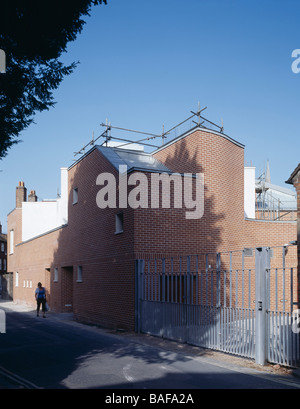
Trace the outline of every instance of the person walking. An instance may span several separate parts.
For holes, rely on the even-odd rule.
[[[44,287],[42,287],[41,281],[40,283],[39,281],[38,286],[35,291],[35,296],[37,303],[37,317],[39,317],[39,314],[41,303],[42,305],[43,318],[46,318],[45,312],[46,314],[46,291]]]

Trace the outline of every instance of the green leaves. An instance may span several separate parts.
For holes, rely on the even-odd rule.
[[[6,74],[0,74],[0,159],[7,155],[8,150],[13,144],[17,143],[20,132],[28,127],[33,121],[35,113],[47,110],[55,104],[52,92],[58,88],[64,77],[70,75],[76,67],[77,63],[66,66],[58,59],[66,49],[68,42],[74,41],[86,22],[81,17],[89,15],[92,5],[107,4],[106,0],[22,0],[5,0],[1,3],[0,26],[0,48],[6,52]]]

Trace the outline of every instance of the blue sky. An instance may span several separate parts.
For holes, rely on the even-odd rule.
[[[166,130],[188,117],[191,110],[207,106],[205,117],[219,124],[223,118],[225,133],[245,145],[245,161],[257,167],[257,175],[264,170],[268,159],[270,163],[272,183],[287,187],[285,182],[300,161],[299,144],[300,75],[292,72],[292,51],[300,47],[299,25],[300,3],[295,0],[109,0],[107,5],[94,7],[82,32],[74,42],[69,44],[67,53],[62,57],[65,62],[81,61],[74,73],[65,79],[54,95],[57,103],[54,109],[35,115],[35,123],[19,136],[23,142],[14,146],[0,163],[0,184],[1,190],[0,219],[6,232],[6,215],[15,207],[15,189],[19,181],[24,181],[28,191],[35,189],[39,199],[55,198],[60,185],[60,167],[72,165],[75,153],[91,139],[94,131],[95,138],[105,130],[99,125],[107,119],[114,126],[161,134],[163,124]],[[137,139],[142,136],[121,132],[113,132],[114,136]]]

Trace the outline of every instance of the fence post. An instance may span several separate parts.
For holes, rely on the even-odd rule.
[[[221,254],[217,252],[216,263],[216,317],[217,323],[216,321],[217,329],[217,348],[220,349],[221,345]]]
[[[135,260],[135,332],[140,333],[141,325],[141,304],[142,292],[143,269],[143,265],[144,261],[142,260]]]
[[[191,324],[190,320],[191,316],[191,305],[193,302],[193,295],[192,297],[190,293],[191,287],[190,283],[191,271],[191,256],[187,256],[187,262],[186,281],[186,294],[185,292],[186,297],[185,301],[186,317],[186,319],[187,337],[189,337],[189,329]]]
[[[266,282],[267,274],[270,264],[270,255],[269,248],[265,247],[261,247],[255,249],[255,320],[255,362],[260,365],[265,365],[267,361],[267,307],[268,309],[267,300],[267,287]]]
[[[162,303],[165,303],[166,299],[166,278],[165,271],[166,273],[165,266],[165,258],[162,258],[161,262],[162,264],[161,284],[161,299]],[[164,337],[165,335],[167,323],[167,319],[166,315],[167,313],[166,308],[163,308],[162,315],[162,321],[161,336]]]

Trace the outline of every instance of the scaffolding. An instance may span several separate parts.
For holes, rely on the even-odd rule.
[[[280,197],[274,193],[275,185],[274,189],[270,188],[270,183],[266,182],[266,173],[264,173],[257,179],[256,192],[256,197],[255,208],[256,218],[261,220],[278,221],[294,221],[297,219],[297,215],[296,196],[290,195],[290,198],[286,193],[284,198]]]
[[[157,134],[114,126],[107,120],[105,123],[101,122],[100,126],[104,127],[105,129],[100,135],[95,138],[93,133],[92,139],[78,151],[74,152],[74,156],[85,154],[87,149],[89,149],[95,145],[96,141],[103,138],[105,140],[100,144],[104,146],[109,146],[110,141],[120,142],[117,147],[126,147],[135,144],[157,149],[166,144],[166,141],[170,136],[177,137],[178,129],[183,129],[180,127],[188,125],[188,129],[180,133],[183,134],[199,127],[204,129],[208,129],[216,131],[220,133],[224,133],[223,119],[222,121],[222,125],[220,126],[206,118],[202,114],[203,111],[207,109],[207,107],[201,109],[199,103],[197,112],[191,111],[191,115],[187,118],[166,131],[163,124],[161,134]],[[117,137],[112,135],[112,130],[123,131],[138,134],[146,136],[145,137],[137,140]],[[152,143],[153,140],[157,140],[157,138],[161,138],[161,145]],[[197,117],[196,121],[193,119]]]

